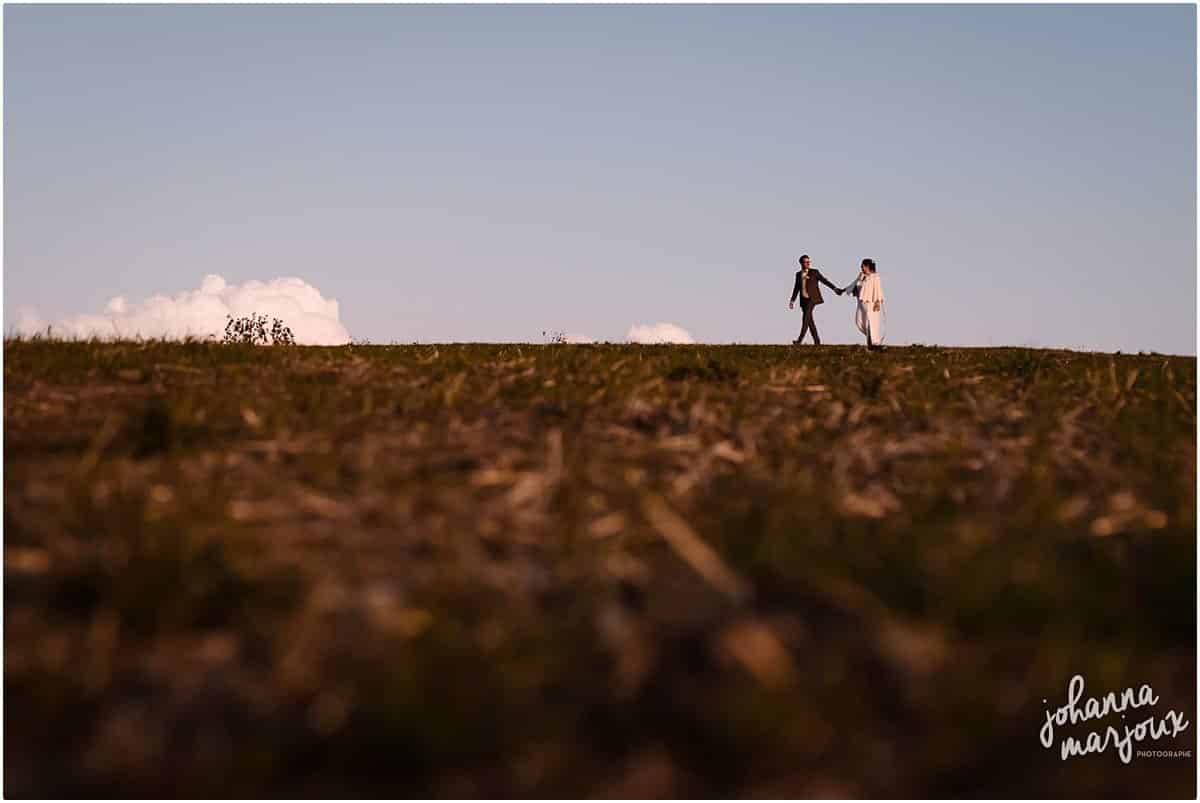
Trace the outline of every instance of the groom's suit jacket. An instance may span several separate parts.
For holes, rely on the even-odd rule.
[[[823,303],[823,298],[820,291],[819,283],[823,283],[832,289],[837,290],[835,286],[822,275],[819,270],[812,268],[808,271],[807,284],[807,293],[809,301],[814,305]],[[802,289],[803,281],[803,271],[797,271],[795,275],[795,283],[791,298],[791,303],[795,302],[798,297],[803,298]]]

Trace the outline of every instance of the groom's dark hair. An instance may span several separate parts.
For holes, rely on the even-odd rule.
[[[798,261],[802,262],[803,260],[808,259],[809,259],[809,255],[805,254],[803,256],[802,254]]]

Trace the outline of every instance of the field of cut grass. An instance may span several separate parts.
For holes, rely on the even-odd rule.
[[[718,346],[482,345],[315,348],[7,340],[4,347],[4,793],[9,796],[99,795],[634,796],[1194,796],[1196,789],[1196,358],[1005,349]],[[1089,696],[1150,683],[1159,700],[1152,714],[1179,709],[1192,724],[1182,735],[1138,748],[1192,750],[1191,758],[1117,758],[1115,751],[1063,760],[1038,742],[1046,709],[1064,704],[1072,675],[1084,675]],[[1080,738],[1120,719],[1058,729]]]

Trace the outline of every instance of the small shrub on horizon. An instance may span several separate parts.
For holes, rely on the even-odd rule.
[[[236,318],[229,316],[224,331],[223,344],[278,345],[296,345],[293,331],[278,318],[271,318],[269,327],[266,314],[252,313],[249,315]]]

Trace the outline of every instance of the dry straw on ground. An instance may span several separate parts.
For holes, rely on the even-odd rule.
[[[1195,714],[1195,359],[1006,349],[705,347],[548,345],[261,348],[240,345],[10,341],[5,344],[5,791],[10,795],[613,795],[1193,795],[1195,761],[1060,760],[1037,743],[1044,698],[1062,703],[1068,678],[1080,671],[1097,691],[1150,683],[1165,705]]]

